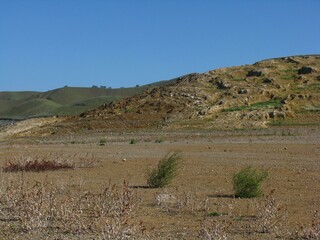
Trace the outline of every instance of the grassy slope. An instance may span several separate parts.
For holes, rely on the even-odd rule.
[[[60,104],[54,102],[47,99],[37,98],[39,99],[31,99],[27,101],[22,101],[6,111],[5,112],[5,117],[8,118],[18,118],[16,119],[22,118],[26,118],[32,116],[36,117],[37,116],[46,116],[48,112],[49,112],[61,106]]]
[[[161,86],[171,82],[169,81],[161,81],[150,84],[136,87],[128,88],[111,89],[97,88],[67,87],[52,90],[45,92],[0,92],[0,118],[17,118],[17,119],[41,116],[48,116],[57,115],[62,116],[79,114],[85,111],[93,109],[112,101],[116,101],[122,98],[129,97],[142,92],[149,87],[156,86]]]
[[[7,101],[18,100],[26,98],[39,94],[39,92],[25,91],[16,92],[0,92],[0,101],[4,100]]]
[[[57,108],[50,112],[49,111],[49,115],[57,115],[61,116],[76,115],[89,110],[97,107],[103,104],[110,103],[110,102],[119,100],[122,97],[112,96],[100,96],[98,97],[92,98],[81,101],[74,103],[71,105],[65,105]]]
[[[88,88],[68,87],[53,90],[40,94],[40,98],[45,98],[60,104],[63,105],[69,105],[89,99],[102,96],[109,96],[126,97],[131,96],[142,91],[142,87],[132,88],[111,89],[93,88]]]
[[[58,115],[62,116],[69,115],[79,114],[84,111],[94,108],[106,103],[117,100],[121,98],[130,96],[143,91],[144,87],[131,88],[115,89],[85,88],[68,87],[57,89],[42,93],[34,92],[0,92],[0,118],[18,118],[16,119],[41,116]]]
[[[24,102],[31,98],[31,99],[35,96],[39,94],[39,92],[27,91],[19,91],[17,92],[0,92],[0,118],[9,118],[11,117],[7,114],[1,114],[4,112],[9,112],[13,111],[12,109],[18,106]]]

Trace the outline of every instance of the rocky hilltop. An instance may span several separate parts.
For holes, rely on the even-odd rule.
[[[50,128],[51,133],[71,131],[127,128],[175,128],[230,129],[253,128],[261,128],[279,124],[285,125],[292,124],[320,124],[320,55],[304,55],[264,60],[253,64],[212,70],[204,73],[194,73],[177,78],[166,85],[148,89],[142,93],[119,101],[103,105],[96,109],[85,112],[78,116],[72,117]]]

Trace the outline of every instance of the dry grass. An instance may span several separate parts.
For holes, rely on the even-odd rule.
[[[81,185],[77,188],[59,185],[46,179],[41,182],[26,182],[23,172],[21,174],[13,173],[2,177],[0,192],[0,228],[3,235],[8,239],[138,239],[152,239],[152,235],[135,216],[140,199],[135,191],[125,182],[120,186],[109,183],[100,191],[95,193],[82,190]],[[228,200],[221,197],[208,197],[200,196],[194,193],[170,189],[164,189],[156,195],[156,207],[163,213],[172,215],[187,215],[202,216],[203,218],[198,227],[198,239],[210,240],[227,239],[235,235],[248,236],[256,236],[256,239],[264,239],[268,237],[284,239],[319,239],[320,226],[319,215],[315,212],[312,223],[294,231],[288,231],[286,224],[286,213],[285,208],[279,206],[274,196],[274,191],[261,199],[246,199],[247,204],[253,207],[245,213],[241,215],[238,210],[239,204],[242,199],[233,198]]]
[[[50,171],[62,169],[73,169],[74,167],[73,165],[65,163],[58,162],[53,160],[45,160],[37,161],[39,160],[34,160],[32,161],[28,161],[24,163],[20,163],[20,162],[13,163],[9,161],[3,168],[4,173],[5,172],[12,172],[27,171],[25,172],[31,171],[35,172],[46,171]]]
[[[1,168],[5,172],[23,172],[21,171],[30,172],[34,172],[51,171],[63,169],[70,169],[86,167],[92,167],[96,165],[98,161],[92,154],[87,154],[84,156],[77,156],[77,154],[70,156],[64,156],[61,154],[57,154],[52,156],[33,156],[33,157],[26,155],[22,155],[15,157],[13,161],[7,160],[6,164]],[[76,161],[69,159],[79,159]]]
[[[315,216],[312,222],[312,215],[319,205],[318,196],[318,159],[319,149],[317,144],[299,146],[301,139],[272,132],[266,136],[260,134],[247,144],[248,138],[241,133],[241,139],[232,135],[232,139],[240,139],[242,144],[234,143],[220,144],[220,137],[215,142],[210,134],[204,142],[204,135],[191,135],[187,138],[176,136],[155,148],[153,140],[133,147],[126,143],[132,138],[132,133],[124,139],[122,135],[119,141],[102,148],[97,145],[97,138],[94,134],[90,143],[79,146],[65,145],[62,154],[60,141],[41,145],[27,144],[16,150],[11,143],[3,144],[1,153],[2,167],[6,159],[14,159],[13,155],[26,154],[23,161],[39,159],[66,161],[75,165],[75,170],[38,173],[30,172],[0,173],[0,239],[151,239],[218,239],[226,236],[229,239],[282,239],[286,240],[297,239],[316,239],[319,229],[319,217]],[[179,148],[185,157],[185,163],[179,174],[171,186],[163,189],[148,188],[144,184],[146,179],[145,170],[158,157],[173,149]],[[276,192],[260,198],[249,199],[235,198],[232,189],[232,173],[251,163],[254,167],[268,169],[270,176],[263,186],[263,190],[267,193],[276,188]],[[265,144],[264,140],[269,138],[277,140],[284,138],[296,139],[292,145],[291,142]],[[88,159],[93,159],[92,164],[97,160],[101,160],[99,167],[79,169],[88,166]],[[125,179],[133,183],[131,188],[121,182]],[[179,142],[178,138],[187,139],[188,143]],[[107,183],[108,178],[118,185]],[[156,139],[147,134],[145,139]],[[254,143],[261,138],[264,142]],[[87,151],[94,154],[86,155]],[[156,198],[163,193],[162,198]],[[121,161],[124,157],[128,161]]]
[[[172,214],[186,213],[205,212],[209,211],[208,204],[209,206],[209,199],[207,198],[203,198],[199,197],[196,193],[190,192],[186,192],[172,191],[171,193],[166,189],[163,190],[163,191],[157,194],[156,195],[156,204],[159,209],[161,209],[161,211],[166,212]]]
[[[199,237],[204,240],[226,240],[227,238],[227,230],[228,226],[227,224],[216,221],[211,221],[205,220],[201,222],[201,229],[199,233]]]
[[[7,239],[18,238],[23,235],[25,239],[65,239],[69,239],[75,236],[82,239],[142,239],[142,236],[146,236],[145,229],[140,222],[136,221],[133,216],[134,209],[137,203],[137,197],[131,188],[129,188],[126,182],[121,186],[117,186],[110,183],[101,191],[97,193],[84,192],[80,190],[72,192],[66,192],[55,184],[46,180],[42,182],[37,182],[33,184],[27,183],[24,180],[23,174],[19,175],[12,175],[8,181],[2,181],[0,195],[1,219],[6,224],[1,224],[2,232]]]
[[[219,240],[228,239],[232,236],[238,235],[243,236],[254,236],[258,239],[265,239],[266,237],[274,239],[278,238],[283,239],[305,239],[309,240],[313,239],[317,240],[320,239],[320,220],[318,212],[315,212],[312,223],[298,229],[292,229],[287,224],[288,215],[286,207],[278,204],[274,195],[274,190],[264,197],[260,199],[246,199],[248,206],[246,213],[240,214],[239,209],[241,199],[234,198],[227,201],[220,198],[204,198],[194,193],[181,192],[172,190],[165,189],[156,195],[155,200],[156,205],[161,211],[170,215],[179,215],[191,214],[195,216],[203,216],[203,220],[200,222],[198,238],[206,240]]]
[[[295,237],[299,239],[314,240],[319,240],[320,238],[320,215],[318,211],[315,211],[313,217],[311,224],[307,225],[308,226],[303,226],[296,232]]]

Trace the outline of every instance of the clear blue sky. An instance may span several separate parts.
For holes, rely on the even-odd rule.
[[[320,54],[320,0],[242,0],[222,0],[218,1],[208,0],[49,0],[0,0],[0,91],[33,90],[44,91],[65,86],[82,86],[103,85],[114,88],[141,85],[161,80],[169,79],[192,72],[202,72],[221,67],[250,64],[263,59],[300,54]]]

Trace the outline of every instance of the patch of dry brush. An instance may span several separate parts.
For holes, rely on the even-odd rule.
[[[66,193],[56,185],[47,181],[30,184],[24,182],[23,175],[20,177],[15,176],[6,182],[2,181],[0,196],[1,229],[6,238],[11,239],[19,239],[19,236],[25,236],[21,239],[73,239],[72,237],[87,239],[143,239],[145,229],[140,222],[135,221],[133,214],[137,201],[137,197],[131,188],[129,188],[125,182],[121,187],[109,183],[100,193],[91,193],[78,190]]]
[[[51,171],[63,169],[71,169],[85,167],[92,167],[96,165],[98,161],[93,155],[87,154],[83,157],[76,154],[72,156],[64,156],[61,154],[55,154],[57,155],[45,156],[35,156],[31,157],[26,155],[22,155],[15,157],[13,161],[9,159],[1,169],[5,172],[34,172]],[[76,159],[78,160],[71,160]]]

